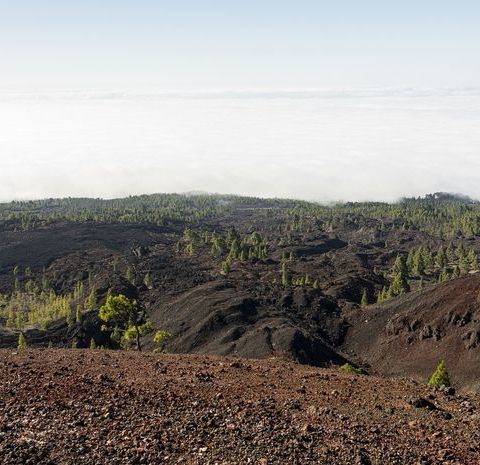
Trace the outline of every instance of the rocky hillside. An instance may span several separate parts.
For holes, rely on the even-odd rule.
[[[216,357],[140,354],[133,352],[86,350],[36,349],[38,350],[0,350],[0,456],[4,465],[33,464],[143,464],[162,463],[242,465],[248,463],[265,465],[302,464],[424,464],[477,465],[480,452],[478,397],[456,394],[452,391],[432,391],[412,381],[345,374],[336,369],[322,369],[273,360],[256,361]]]
[[[378,305],[373,305],[361,311],[352,312],[348,318],[351,325],[342,348],[359,363],[387,376],[412,376],[425,381],[440,359],[445,359],[455,385],[479,391],[480,387],[480,300],[480,273],[469,276],[426,288]]]
[[[480,205],[443,196],[407,200],[397,204],[359,203],[328,207],[304,202],[218,196],[156,195],[106,201],[95,199],[52,199],[41,201],[0,204],[0,347],[15,348],[21,331],[30,347],[85,348],[93,345],[117,348],[99,320],[98,311],[109,292],[138,300],[155,327],[172,333],[166,348],[171,353],[210,354],[260,359],[274,357],[319,366],[352,362],[380,375],[411,376],[424,383],[440,359],[445,358],[456,387],[477,390],[480,331],[477,299],[480,276],[470,274],[479,268]],[[402,258],[401,292],[393,290],[398,256]],[[142,341],[147,350],[154,348],[151,335]]]

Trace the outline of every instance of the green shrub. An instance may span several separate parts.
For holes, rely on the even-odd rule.
[[[158,346],[154,349],[154,352],[164,352],[165,350],[165,345],[168,340],[172,337],[172,334],[167,331],[163,330],[158,330],[155,334],[153,338],[153,342]]]
[[[428,384],[430,386],[445,386],[447,387],[451,385],[450,379],[446,367],[445,361],[441,360],[436,369],[429,379]]]
[[[18,349],[23,349],[28,347],[27,341],[23,333],[21,333],[19,334],[18,343]]]
[[[351,373],[359,375],[364,375],[367,373],[361,368],[357,368],[350,364],[350,363],[346,363],[338,368],[341,369],[339,370],[349,373]]]
[[[72,318],[72,311],[73,293],[62,295],[56,295],[53,290],[47,291],[39,291],[25,292],[17,291],[8,296],[4,295],[0,297],[0,316],[6,319],[6,327],[22,329],[28,326],[33,326],[47,329],[49,323],[60,318],[66,318],[69,323],[73,323]]]

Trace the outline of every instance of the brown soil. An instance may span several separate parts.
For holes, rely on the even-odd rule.
[[[216,357],[143,354],[108,350],[0,350],[0,455],[2,464],[191,464],[383,464],[441,464],[476,465],[480,463],[478,398],[431,391],[413,381],[402,379],[395,380],[345,374],[333,369],[321,369],[274,360],[252,361]]]
[[[480,350],[480,274],[473,275],[425,288],[379,305],[374,305],[362,310],[356,310],[346,317],[351,324],[343,348],[354,359],[378,373],[388,376],[413,376],[420,380],[425,380],[434,370],[440,359],[445,359],[453,384],[458,388],[480,390],[480,366],[478,362]]]

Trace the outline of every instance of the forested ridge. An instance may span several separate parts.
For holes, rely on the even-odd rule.
[[[381,230],[385,228],[422,231],[441,238],[472,237],[480,233],[480,204],[468,198],[438,193],[428,195],[422,198],[407,198],[395,203],[373,202],[351,202],[328,205],[306,201],[282,199],[264,199],[231,195],[211,195],[161,194],[143,195],[111,200],[82,198],[49,199],[30,201],[16,201],[0,204],[0,221],[3,225],[25,229],[31,229],[39,225],[62,221],[162,225],[178,222],[194,224],[206,219],[218,218],[242,209],[264,209],[264,215],[274,219],[285,221],[300,229],[308,227],[313,224],[326,230],[333,229],[340,223],[350,222],[354,225],[361,226],[370,220],[377,222],[377,227]]]

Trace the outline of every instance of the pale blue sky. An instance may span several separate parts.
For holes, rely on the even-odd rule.
[[[217,0],[114,0],[14,0],[0,0],[0,87],[43,88],[63,88],[252,89],[412,86],[417,87],[457,87],[478,85],[480,80],[480,1],[404,0],[363,1],[355,0]]]

